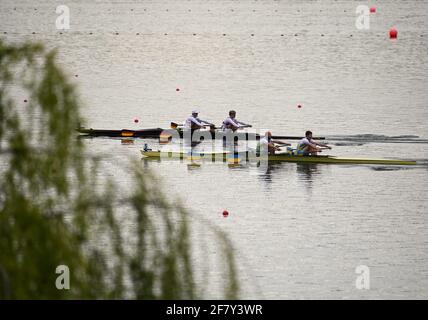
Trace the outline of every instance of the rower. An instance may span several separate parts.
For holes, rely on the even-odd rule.
[[[236,111],[232,110],[230,111],[229,112],[229,117],[223,121],[223,123],[222,127],[223,131],[230,130],[231,130],[234,132],[238,129],[242,128],[251,127],[253,127],[252,126],[239,121],[235,118],[236,116]]]
[[[184,127],[185,127],[185,129],[197,130],[208,125],[209,126],[213,126],[215,125],[207,121],[203,120],[199,118],[198,117],[199,112],[197,110],[193,110],[195,111],[192,111],[192,116],[186,119]],[[204,124],[205,122],[205,126]]]
[[[317,155],[318,152],[322,152],[322,148],[328,149],[332,149],[331,147],[325,144],[320,143],[313,140],[311,131],[306,131],[305,136],[298,144],[297,149],[298,154],[309,155]]]
[[[261,138],[257,145],[257,154],[260,154],[261,151],[267,151],[269,155],[274,155],[276,151],[281,151],[280,145],[281,146],[290,146],[291,144],[283,142],[284,141],[274,140],[272,138],[272,133],[269,131],[267,131],[264,136],[265,137]]]
[[[186,144],[190,144],[191,148],[197,145],[202,142],[198,139],[197,141],[193,141],[194,133],[196,131],[206,126],[211,126],[209,127],[214,129],[215,125],[207,121],[203,120],[199,118],[198,117],[199,112],[197,110],[193,110],[195,111],[192,111],[192,116],[186,119],[184,126],[185,131],[190,131],[190,141],[186,133],[183,137],[186,142]]]

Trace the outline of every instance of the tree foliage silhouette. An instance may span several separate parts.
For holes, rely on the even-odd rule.
[[[117,189],[116,181],[100,178],[98,161],[85,153],[84,143],[76,138],[74,130],[83,120],[79,113],[79,101],[74,87],[57,63],[55,51],[48,51],[40,44],[9,45],[0,40],[0,270],[0,299],[116,299],[121,298],[154,299],[189,299],[204,298],[195,281],[189,230],[188,213],[177,203],[171,204],[165,199],[156,178],[137,163],[132,165],[134,183],[126,197],[120,197],[113,191]],[[229,240],[216,229],[216,239],[221,247],[223,266],[224,298],[236,298],[238,290],[233,254]],[[70,270],[70,290],[58,290],[55,286],[57,265],[67,265]],[[131,222],[127,230],[124,229],[121,211],[126,211],[126,219]],[[28,102],[16,100],[17,95],[28,97]]]

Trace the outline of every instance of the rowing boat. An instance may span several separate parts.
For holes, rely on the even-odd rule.
[[[80,128],[76,130],[84,136],[95,137],[99,137],[103,136],[108,137],[124,137],[147,138],[160,138],[169,139],[176,134],[182,139],[184,135],[184,131],[182,128],[172,129],[153,128],[137,130],[125,129],[116,130],[84,128]],[[199,135],[202,136],[208,135],[212,139],[222,139],[230,135],[231,140],[236,137],[241,140],[251,140],[260,139],[260,135],[255,133],[240,131],[232,133],[226,132],[219,130],[198,130]],[[273,139],[297,140],[303,138],[296,136],[272,136]],[[326,137],[316,137],[315,140],[324,140]]]
[[[385,159],[361,158],[347,158],[325,155],[311,155],[307,156],[303,155],[295,155],[287,153],[280,153],[273,155],[268,155],[268,162],[284,162],[307,163],[319,163],[342,164],[367,164],[390,165],[416,165],[416,161],[407,160]],[[193,153],[187,152],[149,151],[140,150],[144,158],[161,159],[167,158],[184,159],[204,159],[214,161],[222,160],[224,161],[235,158],[242,158],[251,161],[252,159],[259,160],[266,159],[262,157],[252,157],[251,153],[247,152],[229,153],[231,152],[191,152]]]
[[[94,129],[80,128],[76,130],[82,134],[88,136],[97,137],[101,136],[110,137],[129,137],[150,138],[159,138],[164,129],[160,128],[145,129],[137,130],[124,129],[118,130]]]

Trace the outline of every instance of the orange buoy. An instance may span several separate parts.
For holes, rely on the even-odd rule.
[[[396,39],[398,35],[398,30],[394,27],[390,29],[389,33],[390,39]]]
[[[229,216],[229,212],[226,210],[224,210],[223,213],[223,217],[225,217],[225,218]]]
[[[377,10],[375,6],[372,6],[370,9],[370,13],[376,13]]]

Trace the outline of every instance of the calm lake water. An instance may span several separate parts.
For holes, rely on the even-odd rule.
[[[334,299],[428,298],[428,218],[427,214],[428,172],[428,1],[374,1],[378,11],[370,16],[370,30],[358,30],[355,25],[358,1],[221,1],[73,1],[70,5],[70,30],[58,31],[55,26],[57,1],[2,0],[0,6],[0,36],[11,42],[36,40],[58,50],[60,60],[76,84],[83,103],[82,112],[89,127],[103,129],[167,127],[171,121],[182,122],[194,108],[199,109],[201,118],[220,124],[230,108],[237,110],[239,120],[251,123],[258,130],[270,129],[277,134],[301,136],[307,129],[327,138],[334,148],[329,154],[345,156],[416,159],[421,163],[411,168],[368,165],[309,165],[286,163],[274,164],[264,171],[250,165],[230,167],[226,164],[204,162],[198,169],[179,161],[141,161],[139,151],[145,143],[157,150],[159,141],[138,139],[127,145],[116,139],[85,139],[90,154],[102,156],[103,173],[116,179],[125,190],[131,179],[125,172],[130,159],[135,159],[158,175],[170,200],[180,199],[191,212],[193,242],[197,248],[200,237],[210,237],[210,226],[215,226],[226,232],[233,242],[242,286],[241,297],[252,299]],[[362,264],[370,268],[370,290],[356,289],[356,268]],[[211,286],[217,288],[215,263],[205,269],[212,275]],[[216,258],[219,248],[207,240],[211,259]],[[394,25],[398,30],[398,40],[390,40],[387,33]],[[207,297],[219,297],[215,289],[208,289]],[[224,219],[222,210],[228,210],[230,215]]]

